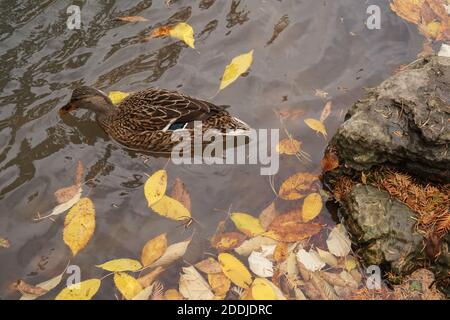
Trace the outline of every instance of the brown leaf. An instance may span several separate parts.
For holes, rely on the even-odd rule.
[[[286,260],[289,254],[288,249],[288,244],[285,242],[279,242],[276,247],[274,251],[273,258],[276,262],[280,263]]]
[[[170,35],[170,30],[174,27],[172,26],[161,26],[163,27],[159,27],[151,31],[150,38],[153,38],[166,36]]]
[[[300,150],[301,146],[301,142],[295,139],[289,138],[285,138],[278,143],[276,147],[276,151],[280,154],[292,155],[296,155]]]
[[[141,16],[120,16],[122,17],[118,17],[115,19],[119,21],[132,22],[142,22],[149,21],[149,20]]]
[[[333,170],[339,167],[339,161],[337,156],[334,152],[330,151],[326,151],[324,155],[324,157],[321,161],[322,172],[325,173]]]
[[[202,272],[207,273],[205,274],[220,273],[222,272],[222,270],[219,263],[215,259],[210,257],[195,264],[195,267]]]
[[[224,251],[233,249],[238,247],[245,241],[246,237],[245,235],[237,232],[226,232],[228,233],[223,233],[219,235],[213,236],[212,240],[211,238],[211,243],[213,247],[220,251]]]
[[[142,276],[141,276],[137,279],[140,284],[143,288],[145,288],[151,285],[157,278],[161,273],[165,271],[165,269],[161,266],[159,266],[147,274]]]
[[[322,111],[320,118],[320,122],[322,122],[326,120],[329,116],[331,114],[332,102],[333,101],[328,101],[325,105]]]
[[[33,295],[40,296],[46,293],[48,291],[44,289],[30,284],[29,284],[22,280],[18,280],[14,285],[13,287],[20,292],[24,294],[29,294]]]
[[[177,177],[172,188],[171,197],[177,200],[182,204],[183,204],[186,209],[190,212],[191,212],[191,204],[190,195],[186,188],[185,187],[184,183],[178,178]]]
[[[278,213],[275,207],[275,203],[273,201],[269,206],[264,209],[259,216],[259,221],[263,229],[267,230],[268,226],[271,224],[274,219],[278,214]]]
[[[56,200],[59,204],[64,203],[70,200],[71,199],[78,193],[79,187],[78,185],[72,185],[72,186],[59,189],[54,193]]]
[[[281,215],[274,219],[268,230],[264,235],[278,241],[291,242],[295,242],[303,240],[308,238],[320,232],[323,226],[315,223],[302,223],[301,218],[297,210],[289,213]]]
[[[81,186],[82,182],[83,182],[83,178],[84,170],[83,165],[80,159],[77,163],[77,165],[75,177],[75,185],[80,186]]]
[[[278,109],[274,110],[275,114],[283,120],[287,119],[291,120],[295,120],[301,117],[305,114],[305,111],[296,107],[297,108],[292,108]]]
[[[290,177],[283,182],[281,186],[279,191],[279,195],[282,199],[287,200],[296,200],[305,197],[307,192],[311,187],[314,182],[318,180],[318,177],[307,172],[299,172]]]

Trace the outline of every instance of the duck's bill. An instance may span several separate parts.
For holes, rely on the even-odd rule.
[[[73,103],[68,103],[68,104],[64,106],[59,110],[59,114],[62,115],[64,115],[71,112],[72,111],[76,109]]]

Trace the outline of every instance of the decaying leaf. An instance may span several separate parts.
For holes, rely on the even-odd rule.
[[[325,173],[333,170],[339,167],[339,161],[337,156],[334,152],[330,151],[326,151],[324,155],[324,157],[321,161],[322,172]]]
[[[143,290],[143,288],[137,279],[124,272],[118,272],[114,274],[114,282],[117,288],[124,297],[125,299],[130,300],[131,300]]]
[[[226,295],[230,288],[231,282],[227,276],[221,272],[218,273],[208,274],[208,281],[213,291],[216,296],[223,297]]]
[[[305,119],[304,122],[313,130],[317,132],[322,134],[326,139],[327,135],[326,129],[324,125],[321,121],[315,119],[309,118],[307,119]]]
[[[274,267],[272,262],[268,259],[266,257],[263,253],[255,251],[253,251],[248,258],[249,267],[252,272],[258,276],[263,278],[272,277],[274,273]]]
[[[164,233],[148,241],[144,246],[142,250],[141,257],[141,261],[144,267],[150,265],[158,259],[163,255],[167,248],[167,241],[166,234]]]
[[[246,289],[251,285],[252,281],[252,277],[250,273],[243,263],[236,258],[232,255],[227,253],[222,253],[218,255],[218,260],[221,266],[223,272],[233,283],[239,287]]]
[[[155,268],[155,267],[168,265],[182,257],[185,253],[191,240],[192,239],[188,239],[188,240],[177,243],[170,245],[161,257],[156,261],[150,265],[150,267]]]
[[[206,259],[201,261],[196,264],[195,265],[196,268],[202,272],[209,274],[221,273],[222,271],[220,265],[214,258],[210,257]]]
[[[191,211],[191,202],[189,193],[186,188],[183,182],[178,178],[177,177],[172,188],[171,197],[178,201],[189,211]]]
[[[116,20],[128,22],[144,22],[149,21],[149,20],[141,16],[122,16],[115,18]]]
[[[302,209],[302,221],[307,222],[313,219],[321,212],[323,204],[322,203],[322,199],[319,193],[312,193],[305,197]]]
[[[167,186],[167,174],[166,170],[159,170],[150,176],[147,180],[144,186],[144,193],[146,198],[148,202],[148,206],[151,207],[163,198],[165,194]]]
[[[216,235],[211,239],[211,243],[213,247],[220,251],[224,251],[231,250],[238,247],[245,241],[246,237],[246,236],[240,233],[236,232],[225,232],[227,233],[222,233],[218,235]]]
[[[345,229],[342,224],[337,224],[333,229],[329,235],[326,242],[329,250],[333,255],[340,257],[344,257],[348,255],[351,249],[351,242],[349,238]]]
[[[247,240],[242,243],[239,247],[235,248],[235,252],[242,256],[249,256],[253,251],[257,251],[261,249],[263,245],[273,245],[277,243],[275,240],[267,237],[262,236],[258,236]]]
[[[220,85],[220,90],[222,90],[228,86],[241,76],[244,73],[249,69],[253,61],[253,49],[250,52],[240,55],[232,59],[231,63],[226,66]]]
[[[296,200],[305,197],[308,191],[311,187],[314,182],[318,181],[318,177],[309,173],[305,172],[299,172],[290,177],[283,182],[281,186],[279,191],[279,195],[282,199],[287,200]]]
[[[260,224],[264,230],[267,230],[268,227],[272,222],[278,214],[278,213],[275,206],[275,202],[272,202],[269,206],[264,209],[259,216],[259,220]]]
[[[310,271],[313,272],[320,270],[325,266],[325,264],[321,259],[317,252],[315,250],[311,249],[309,252],[303,249],[300,249],[297,253],[297,258],[298,262],[302,263],[305,268]]]
[[[331,114],[332,102],[333,101],[328,101],[325,105],[323,109],[321,114],[320,119],[319,121],[323,123],[329,116]]]
[[[278,143],[276,147],[276,150],[279,154],[294,155],[300,152],[301,144],[301,142],[295,139],[289,138],[285,138]]]
[[[214,296],[210,286],[193,266],[188,267],[183,267],[183,271],[181,274],[179,284],[179,291],[184,298],[191,300],[211,300]]]
[[[195,48],[194,41],[195,43],[193,27],[186,23],[182,22],[172,26],[164,26],[157,28],[152,31],[151,37],[155,37],[170,36],[174,38],[178,39],[186,43],[190,48]]]
[[[65,219],[63,236],[64,242],[68,245],[72,252],[73,256],[74,256],[87,245],[94,232],[95,226],[95,212],[94,205],[89,198],[82,198],[71,208]]]
[[[233,213],[229,216],[231,216],[231,220],[233,221],[237,228],[239,230],[245,234],[252,237],[262,234],[265,230],[264,229],[261,225],[258,219],[248,214],[244,213]]]
[[[129,93],[118,91],[112,91],[108,93],[108,96],[113,104],[116,105],[118,104],[128,96],[131,94]]]
[[[273,239],[278,241],[291,242],[295,242],[303,240],[308,238],[320,232],[322,226],[318,224],[312,223],[304,223],[301,219],[297,212],[294,212],[281,215],[276,218],[269,227],[268,231],[264,233],[264,236],[269,237]]]
[[[100,265],[95,265],[98,267],[108,271],[115,272],[132,271],[136,271],[142,268],[142,266],[140,262],[136,260],[123,258],[121,259],[116,259],[108,261]]]
[[[72,285],[65,288],[55,297],[55,300],[90,300],[97,292],[101,284],[101,280],[97,279],[90,279],[81,282],[77,284]]]

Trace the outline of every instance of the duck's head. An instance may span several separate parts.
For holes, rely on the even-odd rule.
[[[113,109],[113,105],[109,97],[105,93],[100,90],[87,86],[82,86],[73,90],[70,102],[59,110],[60,115],[63,115],[72,111],[79,109],[86,109],[94,111],[98,115],[107,114]]]

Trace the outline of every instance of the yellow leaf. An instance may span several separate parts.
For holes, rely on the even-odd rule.
[[[226,66],[221,82],[219,90],[222,90],[228,86],[249,69],[252,63],[253,59],[253,49],[250,52],[240,55],[232,59],[231,63]]]
[[[269,282],[269,281],[263,278],[256,278],[253,283],[251,289],[251,293],[254,300],[277,300],[277,296]]]
[[[218,255],[218,260],[221,266],[223,273],[236,285],[242,288],[247,289],[252,282],[252,277],[250,273],[243,263],[236,258],[232,255],[227,253],[222,253]]]
[[[118,91],[112,91],[110,92],[109,92],[108,96],[114,105],[115,105],[119,103],[129,95],[131,94],[129,93]]]
[[[115,259],[96,266],[98,267],[108,271],[114,272],[129,271],[136,271],[142,268],[142,266],[140,262],[136,260],[123,258],[121,259]]]
[[[168,196],[164,195],[161,200],[160,200],[150,207],[151,209],[160,215],[168,218],[174,220],[182,221],[190,218],[191,216],[190,212],[178,201]]]
[[[416,24],[420,23],[421,19],[421,9],[422,5],[425,0],[392,0],[390,5],[392,10],[399,16],[404,19],[408,21]]]
[[[347,256],[345,260],[344,265],[347,271],[349,272],[356,268],[357,264],[357,263],[354,257],[350,256]]]
[[[139,282],[133,277],[129,275],[126,273],[120,272],[118,272],[114,274],[114,282],[116,286],[120,292],[125,298],[125,299],[130,300],[132,299],[139,293],[143,290],[143,288]]]
[[[432,21],[426,25],[426,35],[427,35],[432,38],[437,38],[441,31],[441,29],[442,27],[440,22],[436,21]]]
[[[302,218],[304,222],[307,222],[313,219],[321,212],[322,206],[322,199],[319,193],[310,193],[304,200],[302,211]]]
[[[65,219],[63,237],[64,241],[70,248],[74,256],[82,249],[85,247],[93,235],[95,227],[95,212],[94,205],[89,198],[82,198],[71,208]]]
[[[327,133],[325,127],[322,122],[321,122],[318,120],[310,118],[306,119],[304,121],[309,127],[315,131],[321,133],[325,138],[327,135]]]
[[[163,255],[167,248],[167,241],[166,234],[164,233],[148,241],[144,246],[142,250],[141,257],[141,261],[144,266],[147,266],[153,263]]]
[[[258,219],[248,214],[244,213],[232,213],[231,215],[231,219],[239,230],[245,234],[249,236],[255,236],[261,234],[265,231],[261,225]]]
[[[282,199],[287,200],[297,200],[305,197],[305,193],[310,189],[313,182],[317,181],[318,177],[309,173],[305,172],[299,172],[285,180],[281,186],[279,191],[279,195]]]
[[[229,291],[231,282],[230,281],[221,271],[220,273],[208,274],[208,281],[213,291],[216,296],[225,296],[228,291]]]
[[[174,289],[168,289],[164,294],[164,299],[167,300],[184,300],[184,297],[180,294],[178,290]]]
[[[301,144],[301,142],[297,140],[289,138],[285,138],[278,143],[276,147],[276,151],[280,154],[293,155],[297,154],[300,150]]]
[[[332,103],[332,101],[328,101],[324,107],[321,114],[320,118],[320,122],[322,122],[322,123],[328,118],[331,113]]]
[[[178,23],[178,24],[170,28],[169,31],[170,36],[181,40],[186,43],[189,47],[194,48],[194,33],[193,29],[189,24],[185,23]]]
[[[55,297],[55,300],[90,300],[97,292],[100,286],[101,282],[99,279],[90,279],[81,282],[77,284],[72,285],[65,288]]]
[[[167,186],[167,172],[164,170],[159,170],[149,177],[146,182],[144,186],[144,193],[146,198],[148,202],[148,206],[150,207],[163,198],[165,194]]]

